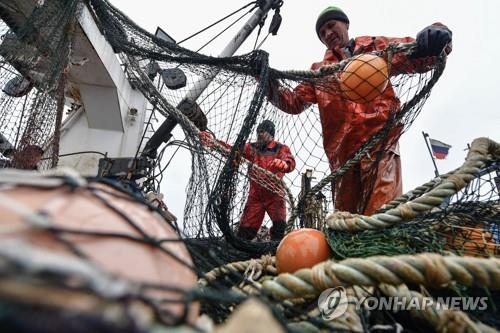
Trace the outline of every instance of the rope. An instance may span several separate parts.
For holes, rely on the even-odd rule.
[[[0,256],[5,264],[6,271],[9,272],[8,268],[10,265],[14,266],[22,272],[26,272],[33,275],[42,274],[48,271],[52,272],[52,277],[63,276],[77,276],[80,284],[86,286],[99,295],[106,297],[123,297],[129,295],[137,295],[140,291],[139,284],[132,282],[122,278],[114,277],[109,273],[101,269],[93,263],[51,252],[24,242],[16,240],[7,240],[0,243]],[[11,267],[10,273],[17,272]]]
[[[178,42],[177,41],[177,45],[179,45],[184,42],[200,34],[221,22],[236,14],[246,8],[256,3],[257,2],[253,1],[236,10],[222,18],[202,29]]]
[[[247,284],[242,283],[238,287],[234,286],[231,290],[236,293],[242,295],[256,295],[262,293],[262,285],[255,281],[266,272],[276,275],[275,256],[265,255],[259,259],[255,259],[231,263],[218,267],[207,273],[199,280],[198,284],[203,287],[227,274],[238,273],[244,272]],[[363,332],[362,322],[357,311],[355,304],[359,303],[359,298],[367,295],[366,291],[357,286],[346,288],[346,293],[349,304],[343,316],[333,319],[329,324],[337,330],[345,330],[351,332]],[[317,306],[307,314],[311,317],[318,317],[320,314]],[[304,300],[293,300],[300,303]]]
[[[377,256],[366,258],[352,258],[337,262],[329,260],[319,264],[310,269],[301,269],[293,274],[283,273],[272,279],[263,282],[262,289],[281,299],[286,299],[304,297],[317,297],[324,289],[340,286],[346,287],[355,285],[368,286],[374,286],[383,283],[393,285],[397,285],[410,283],[434,288],[445,287],[454,281],[467,286],[486,287],[493,290],[500,289],[500,258],[481,258],[450,256],[445,257],[438,254],[427,253],[417,255],[405,255],[392,257],[382,256]]]
[[[369,296],[368,292],[364,289],[358,286],[354,286],[345,289],[345,292],[347,299],[348,304],[345,312],[341,316],[336,318],[331,321],[334,326],[339,330],[344,330],[350,332],[365,332],[363,326],[363,322],[359,314],[359,310],[356,305],[360,303],[361,298]],[[309,311],[309,316],[314,314],[319,315],[319,308],[317,308],[310,312]],[[337,307],[342,305],[343,304],[338,304]]]
[[[416,188],[402,195],[383,205],[376,213],[380,213],[385,212],[400,205],[416,198],[428,192],[434,188],[438,184],[447,178],[458,170],[458,168],[446,174],[440,175],[439,177],[435,178],[428,182],[419,186]]]
[[[254,259],[246,261],[242,261],[230,263],[216,268],[210,271],[203,276],[198,282],[201,286],[206,286],[207,284],[216,280],[224,275],[235,273],[244,273],[246,277],[250,278],[253,280],[257,280],[263,273],[267,272],[272,274],[276,274],[275,261],[275,257],[267,255],[263,255],[260,259]]]
[[[337,75],[353,58],[347,58],[337,63],[323,66],[316,70],[288,70],[284,71],[270,70],[270,76],[283,79],[295,79],[298,77],[307,78],[305,79],[323,78],[330,75]],[[416,42],[411,43],[391,44],[385,49],[381,51],[368,52],[367,54],[371,54],[379,56],[383,56],[387,55],[392,56],[393,53],[410,53],[414,50],[416,46]]]
[[[442,179],[434,182],[436,186],[426,194],[408,202],[400,204],[394,208],[371,216],[366,216],[344,212],[336,212],[329,215],[326,220],[327,226],[332,229],[346,231],[355,231],[383,229],[402,222],[413,219],[420,214],[431,211],[434,208],[439,206],[449,197],[455,194],[463,188],[471,181],[475,179],[487,162],[494,160],[500,160],[500,145],[497,143],[487,138],[478,138],[473,141],[465,162],[462,167],[458,168],[455,172]]]
[[[435,84],[439,79],[444,70],[446,59],[442,57],[440,65],[436,68],[436,72],[424,88],[409,101],[405,103],[397,114],[393,117],[392,121],[387,121],[383,128],[373,135],[366,143],[361,146],[352,158],[345,162],[343,166],[335,170],[331,174],[324,178],[309,191],[296,205],[296,207],[288,221],[294,221],[299,216],[299,211],[306,201],[338,177],[343,175],[357,163],[382,140],[386,137],[388,132],[392,127],[403,119],[419,102],[423,97],[428,95]],[[394,44],[382,51],[376,52],[372,52],[372,54],[380,55],[386,52],[391,53],[405,50],[409,52],[415,45],[411,43],[409,44]],[[318,71],[326,71],[333,70],[334,73],[339,70],[343,66],[347,64],[348,59],[334,65],[320,68]],[[273,72],[270,76],[275,74]]]
[[[216,39],[231,28],[233,26],[241,20],[253,10],[253,9],[248,12],[240,16],[226,27],[221,31],[218,33],[207,42],[195,51],[195,52],[199,52]]]
[[[242,161],[250,166],[255,170],[257,175],[263,175],[270,179],[274,183],[270,185],[277,185],[277,189],[270,186],[265,182],[259,181],[258,177],[253,177],[253,180],[258,182],[259,185],[274,193],[279,195],[284,196],[283,193],[280,193],[280,189],[284,191],[290,205],[290,211],[295,211],[295,199],[291,191],[284,181],[273,173],[268,170],[263,168],[258,165],[251,162],[240,154],[239,157]],[[232,150],[222,144],[217,140],[213,140],[212,143],[215,149],[219,153],[224,156],[228,156]],[[286,232],[290,232],[294,226],[294,220],[289,219],[287,222]],[[205,147],[204,148],[209,151],[209,148]]]
[[[435,301],[418,309],[411,309],[408,311],[412,317],[425,320],[434,328],[436,332],[460,333],[471,332],[498,332],[497,330],[482,323],[474,323],[464,311],[447,309],[437,305]],[[406,285],[395,286],[384,284],[377,286],[384,295],[391,297],[395,297],[405,302],[404,307],[408,308],[411,301],[417,299],[419,304],[425,304],[424,295],[418,292],[409,289]]]
[[[300,321],[289,323],[285,326],[292,332],[316,333],[321,332],[347,332],[356,333],[367,332],[363,326],[363,322],[358,313],[358,309],[356,309],[356,304],[359,304],[359,299],[368,296],[368,293],[359,287],[355,286],[352,288],[346,288],[346,293],[348,305],[346,311],[339,317],[327,320],[320,318],[321,314],[318,306],[306,314],[299,317]],[[321,330],[311,322],[311,318],[321,322],[322,325]],[[336,305],[340,306],[341,304]]]
[[[433,279],[442,286],[455,280],[465,284],[480,286],[487,280],[474,282],[477,278],[484,279],[494,278],[498,281],[486,282],[488,287],[500,288],[498,277],[500,273],[500,261],[476,260],[469,261],[459,257],[443,257],[433,254],[426,254],[415,257],[405,256],[392,258],[386,257],[373,257],[375,264],[366,262],[358,265],[369,278],[376,279],[377,273],[388,276],[392,274],[405,275],[405,280],[413,283],[426,284],[425,279],[429,282]],[[411,300],[418,299],[417,304],[426,304],[423,299],[425,296],[418,292],[410,290],[405,284],[401,284],[396,280],[396,286],[382,282],[377,286],[384,295],[404,300],[403,308],[409,308],[410,316],[427,321],[437,332],[461,333],[470,332],[498,332],[497,330],[479,322],[475,323],[462,311],[447,309],[443,306],[437,306],[435,302],[418,309],[411,309],[410,304]],[[324,284],[319,287],[325,289],[341,285],[351,284],[342,278],[331,278],[323,274],[323,279],[316,278],[322,274],[315,273],[316,279],[311,275],[299,282],[296,280],[306,277],[309,273],[297,272],[292,279],[290,274],[283,274],[271,281],[265,281],[262,285],[261,292],[268,292],[283,299],[290,298],[297,302],[304,296],[311,296],[310,294],[302,295],[299,291],[305,289],[300,284],[315,280],[312,284],[312,288],[319,289],[313,284]],[[359,303],[359,299],[370,294],[366,289],[352,283],[350,287],[346,288],[349,305],[345,313],[340,317],[334,319],[331,323],[336,329],[347,330],[353,332],[363,332],[363,326],[355,305]],[[252,266],[266,269],[274,274],[275,257],[264,256],[260,259],[233,263],[217,268],[206,274],[199,282],[205,286],[208,281],[213,281],[225,274],[236,272],[247,272],[253,270]],[[339,276],[355,276],[360,273],[353,270],[353,263],[357,260],[347,260],[336,264],[345,266],[330,268],[330,272],[340,272]],[[307,316],[316,317],[320,316],[319,309],[315,308],[309,312]],[[337,285],[327,285],[323,280],[328,278],[341,282]],[[258,293],[259,289],[244,288],[248,295]],[[286,297],[279,297],[285,292],[291,292],[292,288],[296,294]],[[396,268],[397,273],[388,273],[390,266]],[[440,270],[441,263],[445,268]],[[325,267],[322,272],[328,272]],[[377,264],[386,265],[377,267]],[[416,278],[412,279],[413,274]]]

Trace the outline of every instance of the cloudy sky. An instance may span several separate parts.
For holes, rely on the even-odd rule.
[[[422,112],[408,132],[404,134],[400,142],[403,165],[403,183],[405,192],[431,179],[434,175],[433,166],[421,133],[425,131],[432,137],[452,145],[448,159],[436,161],[440,172],[444,173],[460,166],[466,155],[465,147],[476,137],[486,136],[500,142],[500,114],[498,99],[500,95],[500,45],[498,41],[500,33],[500,0],[459,1],[453,0],[432,1],[428,0],[411,1],[385,0],[372,1],[364,0],[339,0],[335,2],[320,0],[303,1],[285,0],[281,12],[283,20],[278,36],[270,36],[261,48],[270,53],[270,66],[280,69],[308,69],[311,63],[322,60],[325,48],[317,38],[314,27],[319,12],[331,4],[342,8],[350,18],[350,37],[365,35],[382,35],[391,37],[414,36],[424,27],[434,22],[443,22],[453,31],[453,51],[449,58],[445,72],[435,87]],[[175,39],[179,41],[246,4],[246,1],[238,0],[194,1],[112,0],[114,4],[138,24],[153,33],[159,25]],[[178,216],[182,215],[183,204],[177,188],[173,193],[166,192],[167,206]],[[184,187],[185,171],[168,168],[165,181]],[[214,34],[210,33],[182,44],[186,48],[197,49]],[[217,55],[232,33],[223,36],[220,42],[203,51],[208,54]],[[253,33],[249,40],[238,53],[245,53],[251,50],[255,37]]]

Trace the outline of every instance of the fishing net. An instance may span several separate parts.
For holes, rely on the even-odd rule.
[[[41,168],[49,168],[57,165],[58,157],[59,132],[64,106],[64,98],[65,78],[62,74],[67,66],[71,33],[75,25],[77,1],[65,2],[56,1],[37,6],[28,3],[24,4],[13,13],[10,3],[6,3],[0,7],[1,18],[0,29],[2,36],[0,54],[2,94],[0,99],[1,109],[1,119],[0,130],[4,141],[8,148],[0,152],[10,158],[5,164],[19,168],[35,169],[44,154],[46,158],[41,164]],[[52,23],[61,21],[61,25]]]
[[[250,177],[264,187],[287,199],[289,208],[289,228],[299,224],[297,217],[305,220],[304,212],[312,210],[304,204],[316,197],[317,216],[332,208],[332,197],[331,183],[350,167],[347,160],[331,169],[322,146],[319,113],[315,106],[296,116],[288,115],[278,110],[279,102],[275,100],[269,91],[269,87],[293,88],[302,82],[313,85],[326,93],[337,93],[339,88],[335,76],[346,66],[347,61],[318,72],[300,71],[282,72],[267,67],[267,54],[257,51],[244,56],[220,59],[191,53],[179,47],[159,40],[136,26],[122,14],[107,3],[95,1],[90,3],[97,15],[102,31],[116,51],[120,51],[129,75],[162,115],[173,118],[184,130],[186,139],[182,144],[192,151],[192,172],[188,187],[183,226],[184,233],[189,237],[217,237],[224,236],[234,240],[233,231],[238,224],[246,199]],[[443,69],[445,63],[439,61],[419,70],[403,67],[401,63],[394,61],[393,73],[408,73],[391,77],[391,85],[400,100],[394,107],[392,118],[350,158],[358,160],[375,146],[381,151],[387,150],[416,117]],[[295,171],[286,175],[282,183],[264,171],[249,173],[257,168],[242,157],[241,153],[245,144],[254,140],[255,126],[264,119],[271,119],[277,126],[276,140],[289,145],[298,163]],[[175,68],[182,70],[188,80],[185,88],[169,89],[162,75]],[[200,81],[212,79],[196,101],[197,106],[180,115],[172,106],[184,109],[183,100],[195,93]],[[213,133],[214,137],[227,145],[218,145],[213,149],[207,149],[199,144],[197,131],[207,129]],[[378,53],[384,57],[398,59],[398,55],[409,51],[410,46],[403,47],[395,45]],[[302,173],[309,169],[313,170],[313,178],[321,180],[307,191],[301,188]],[[232,241],[235,246],[246,246],[257,253],[265,253],[268,247],[263,243],[258,245]],[[398,127],[398,133],[389,135],[390,128]],[[378,164],[379,155],[374,157],[373,168]],[[179,142],[171,140],[163,149]],[[183,116],[189,113],[192,123]],[[142,68],[139,62],[148,59]],[[148,80],[146,69],[153,81]],[[264,225],[270,227],[269,220]]]
[[[143,199],[132,196],[120,186],[109,182],[84,179],[73,173],[61,172],[42,176],[26,171],[4,171],[0,177],[4,189],[0,194],[2,198],[2,225],[0,257],[2,276],[1,317],[2,327],[15,331],[28,331],[34,329],[55,332],[72,328],[80,332],[99,331],[116,331],[121,325],[128,331],[140,330],[142,326],[151,324],[153,316],[159,321],[169,325],[192,321],[196,316],[196,305],[189,306],[188,290],[195,285],[198,273],[194,267],[189,253],[177,235],[175,222],[168,223],[164,212]],[[31,320],[19,321],[28,315]]]
[[[77,64],[72,61],[73,37],[84,5],[116,54],[130,83],[150,102],[143,139],[136,150],[152,164],[150,175],[138,185],[140,193],[157,192],[166,169],[165,161],[179,147],[191,152],[191,170],[182,222],[169,224],[174,240],[143,232],[124,212],[127,208],[109,205],[111,198],[141,205],[142,209],[153,210],[141,194],[131,194],[106,180],[107,189],[63,177],[64,181],[51,186],[82,193],[121,218],[121,223],[131,228],[126,234],[111,229],[103,233],[78,226],[72,229],[42,223],[44,208],[25,211],[21,221],[34,223],[71,254],[71,259],[22,244],[2,247],[1,275],[12,287],[1,290],[4,327],[18,328],[20,316],[34,317],[33,326],[38,320],[48,327],[77,330],[67,318],[77,318],[80,331],[149,331],[158,325],[192,324],[188,317],[194,301],[200,301],[202,310],[216,323],[224,322],[238,305],[252,296],[261,300],[279,323],[288,330],[311,329],[366,331],[384,322],[394,329],[415,327],[413,320],[428,323],[415,331],[438,330],[450,315],[473,331],[478,329],[470,318],[498,327],[491,312],[481,314],[441,311],[400,318],[387,311],[348,310],[349,315],[332,322],[323,320],[318,311],[318,293],[340,280],[350,298],[376,295],[427,294],[417,286],[424,286],[436,297],[444,293],[487,294],[492,305],[498,304],[498,262],[496,258],[499,237],[498,144],[479,141],[480,148],[471,148],[472,162],[480,150],[480,163],[438,178],[384,206],[371,217],[333,211],[337,185],[344,174],[351,172],[363,159],[374,173],[383,156],[415,120],[445,67],[446,57],[437,57],[430,62],[404,61],[416,46],[409,44],[392,44],[382,50],[369,52],[386,60],[391,75],[387,87],[396,96],[386,121],[355,149],[333,163],[326,158],[319,110],[314,104],[298,115],[284,114],[282,96],[301,86],[315,87],[320,93],[365,100],[380,87],[380,82],[371,82],[361,94],[357,83],[340,85],[340,77],[349,73],[350,58],[314,71],[280,71],[269,67],[267,53],[258,50],[242,56],[215,58],[182,48],[148,33],[105,0],[71,1],[54,0],[22,5],[12,2],[0,4],[0,87],[0,123],[2,166],[40,170],[58,165],[58,144],[63,118],[82,106],[73,70]],[[239,239],[235,234],[246,200],[251,180],[287,201],[288,230],[299,227],[324,228],[334,259],[323,264],[324,270],[301,273],[290,282],[290,276],[277,275],[274,259],[270,256],[254,259],[274,252],[277,244],[270,241],[265,231],[273,224],[266,218],[259,238],[252,242]],[[122,239],[161,252],[171,259],[185,248],[167,253],[172,243],[189,249],[192,259],[187,270],[195,276],[202,277],[200,289],[167,280],[149,281],[133,276],[108,274],[92,270],[98,258],[83,256],[78,242],[87,237]],[[251,163],[242,155],[245,145],[256,140],[256,126],[266,118],[276,123],[276,140],[289,146],[297,162],[296,169],[281,179]],[[444,265],[448,268],[441,279],[393,279],[391,274],[377,274],[410,265],[424,277],[431,268]],[[146,137],[161,130],[164,119],[183,130],[184,138],[170,138],[167,130],[164,144],[151,150]],[[64,298],[37,300],[32,295],[48,291],[88,301],[66,310]],[[111,296],[104,286],[115,285],[117,277],[131,283]],[[199,131],[209,131],[216,140],[210,148],[200,142]],[[340,278],[343,266],[358,270],[357,279]],[[28,259],[36,253],[44,257],[43,269]],[[371,265],[379,269],[376,274],[364,270]],[[362,204],[368,200],[370,190],[363,193]],[[13,177],[9,184],[20,182],[23,177]],[[357,258],[366,262],[337,261]],[[180,312],[174,311],[172,305],[180,305]],[[21,292],[34,285],[27,295]],[[253,11],[263,4],[256,1]]]
[[[332,213],[325,221],[325,234],[332,250],[332,256],[340,260],[356,257],[361,258],[375,258],[379,256],[394,256],[412,253],[417,256],[421,253],[440,253],[446,256],[484,257],[494,259],[498,258],[499,194],[498,193],[498,144],[486,138],[481,138],[473,141],[465,163],[459,168],[441,176],[390,202],[372,216],[362,216],[345,213]],[[468,296],[471,291],[466,288],[458,293]],[[440,296],[440,291],[432,291],[433,297]]]
[[[172,146],[179,145],[191,151],[192,161],[182,228],[186,237],[233,237],[233,231],[238,224],[245,204],[251,176],[259,185],[287,199],[289,229],[297,225],[318,225],[325,212],[332,209],[332,183],[365,155],[376,150],[371,169],[375,169],[384,151],[388,150],[415,119],[444,67],[444,62],[438,59],[432,65],[411,63],[407,69],[398,59],[412,50],[410,46],[392,45],[377,54],[386,59],[393,59],[389,87],[400,100],[392,106],[391,116],[358,151],[334,163],[326,158],[321,142],[322,134],[317,106],[313,106],[299,115],[288,115],[280,111],[277,106],[283,107],[271,92],[277,87],[282,90],[295,88],[299,84],[311,85],[327,94],[349,93],[357,85],[347,80],[343,86],[338,85],[338,76],[347,65],[347,60],[316,72],[306,71],[279,71],[269,68],[266,53],[258,51],[238,57],[214,58],[190,51],[155,37],[137,26],[122,13],[105,1],[89,1],[99,28],[118,55],[132,84],[143,93],[151,104],[150,117],[160,121],[166,117],[182,127],[186,140],[172,140],[149,154],[157,167],[143,186],[146,190],[158,190],[163,168],[161,162],[167,153],[173,153]],[[40,27],[39,34],[49,36],[52,44],[49,50],[70,49],[71,40],[68,32],[78,13],[77,3],[65,4],[57,2],[38,6],[21,31],[5,31],[4,37],[14,35],[22,44],[33,49],[32,58],[23,57],[24,63],[16,62],[16,51],[5,55],[3,75],[6,83],[14,77],[24,78],[34,86],[30,94],[20,97],[3,95],[5,115],[2,119],[4,136],[14,147],[13,151],[21,151],[24,146],[36,144],[45,151],[50,151],[48,142],[31,142],[56,138],[63,110],[59,104],[56,83],[64,68],[71,73],[72,64],[65,63],[65,53],[50,54],[33,41],[33,31]],[[281,181],[266,171],[254,172],[259,169],[240,155],[244,145],[254,140],[256,126],[264,119],[270,119],[277,125],[276,139],[289,146],[297,161],[297,167]],[[200,145],[198,130],[207,130],[227,146],[208,149]],[[52,13],[63,24],[58,27],[45,28],[44,23]],[[269,247],[264,243],[259,245],[243,243],[257,253],[265,253]],[[47,60],[42,64],[33,60],[41,53]],[[150,121],[145,132],[151,133],[157,125]],[[39,78],[28,70],[33,66],[44,77]],[[368,85],[368,94],[381,87]],[[302,176],[308,170],[312,170],[308,179]],[[14,20],[6,12],[4,21]],[[44,101],[43,106],[33,107],[34,103]],[[52,160],[56,159],[57,149],[52,151]],[[185,86],[179,78],[184,75],[186,79]],[[267,218],[263,227],[271,227]],[[242,246],[240,242],[232,241],[234,246]],[[319,180],[315,185],[310,183],[312,179]],[[362,201],[367,202],[368,190]],[[28,112],[34,113],[29,121]],[[73,77],[65,75],[70,82]],[[349,67],[343,73],[349,73]]]

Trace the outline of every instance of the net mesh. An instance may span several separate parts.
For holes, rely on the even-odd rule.
[[[289,224],[293,226],[296,217],[303,214],[305,200],[321,192],[326,199],[324,210],[332,209],[331,183],[342,171],[345,161],[331,169],[322,146],[322,134],[318,110],[315,105],[299,115],[288,115],[278,110],[279,102],[267,94],[270,83],[283,89],[293,89],[301,82],[307,82],[327,93],[336,93],[339,89],[335,78],[346,65],[346,61],[326,71],[314,73],[293,71],[283,72],[268,68],[266,54],[257,51],[244,56],[221,59],[195,55],[174,45],[164,43],[137,27],[129,20],[106,3],[91,2],[102,24],[101,28],[115,49],[122,51],[123,61],[130,62],[129,75],[140,84],[140,88],[163,115],[173,117],[182,127],[186,135],[186,144],[192,153],[192,172],[187,191],[187,197],[184,215],[184,232],[189,237],[204,235],[214,237],[229,234],[238,223],[246,200],[249,183],[249,163],[238,161],[244,144],[253,141],[256,125],[265,119],[273,120],[278,130],[275,139],[289,145],[298,163],[295,171],[286,175],[283,181],[288,189]],[[401,102],[401,110],[393,109],[396,116],[358,151],[358,158],[370,150],[371,146],[379,145],[379,152],[388,149],[402,132],[408,128],[419,112],[444,67],[444,63],[437,62],[425,72],[393,76],[390,83]],[[203,149],[197,140],[197,129],[170,106],[180,104],[185,97],[192,94],[200,80],[207,80],[213,78],[197,100],[197,104],[207,118],[207,128],[214,134],[215,138],[231,145],[232,149]],[[167,88],[161,75],[157,75],[154,82],[148,82],[137,63],[133,64],[136,59],[154,60],[161,70],[176,68],[181,69],[187,77],[187,87],[174,90]],[[307,169],[314,169],[314,178],[322,180],[307,193],[301,190],[301,174]],[[275,178],[257,176],[255,181],[279,195],[285,195]],[[409,51],[392,47],[379,53],[383,57]],[[397,125],[401,127],[401,132],[388,138],[389,129]],[[409,72],[409,69],[399,67],[396,71]],[[296,200],[301,192],[303,200]],[[263,225],[270,227],[269,220]],[[374,161],[374,169],[378,161]]]
[[[288,115],[278,110],[279,104],[268,92],[270,86],[283,90],[295,88],[300,82],[306,82],[329,94],[337,93],[348,86],[338,86],[338,76],[346,65],[346,61],[320,72],[278,71],[267,67],[267,54],[257,51],[243,56],[220,59],[202,55],[161,40],[140,28],[110,4],[102,1],[89,1],[100,29],[119,56],[131,81],[144,93],[153,106],[152,113],[164,117],[170,117],[180,124],[186,136],[185,142],[172,141],[169,145],[179,144],[192,152],[192,171],[187,191],[183,230],[187,237],[203,236],[216,237],[230,233],[238,223],[246,200],[250,177],[277,195],[287,197],[290,229],[296,222],[296,217],[303,217],[305,209],[304,202],[316,195],[325,197],[323,211],[333,208],[331,183],[341,174],[347,160],[331,166],[324,153],[318,108],[314,105],[299,115]],[[46,140],[56,133],[57,103],[55,79],[66,65],[62,55],[45,55],[53,64],[46,63],[44,68],[36,68],[47,78],[35,80],[28,69],[39,64],[27,58],[26,63],[16,66],[25,73],[15,73],[15,68],[2,70],[6,81],[21,74],[35,84],[33,91],[22,97],[4,96],[4,103],[9,103],[9,108],[4,108],[4,134],[18,151],[27,145],[49,146],[47,142],[30,142],[34,140]],[[418,114],[434,83],[445,65],[438,62],[424,72],[392,76],[389,83],[401,102],[401,111],[394,105],[394,117],[358,151],[358,155],[366,153],[377,144],[380,152],[386,150],[412,122]],[[256,125],[265,119],[273,120],[278,130],[275,138],[290,147],[297,161],[296,169],[285,176],[284,182],[263,171],[250,173],[256,167],[247,161],[239,161],[243,145],[254,140]],[[30,39],[37,28],[57,46],[50,49],[69,49],[70,41],[64,32],[71,23],[73,15],[79,14],[75,2],[67,6],[57,3],[38,7],[25,29],[14,36],[33,49],[33,59],[37,54],[47,52],[42,48],[36,48]],[[217,139],[229,144],[232,149],[207,150],[200,145],[197,134],[199,128],[211,131]],[[172,70],[180,70],[185,74],[187,83],[184,88],[171,89],[165,84]],[[314,178],[322,180],[307,193],[301,187],[302,173],[308,169],[314,170]],[[186,97],[197,95],[196,108],[192,104],[188,113],[180,114],[173,106],[180,108]],[[44,22],[51,14],[66,23],[65,28],[53,28]],[[409,51],[392,47],[378,53],[386,58]],[[157,169],[146,184],[151,188],[157,187],[161,172]],[[402,127],[397,136],[388,137],[389,129],[395,126]],[[29,122],[23,110],[39,112],[38,118],[34,113]],[[5,65],[16,64],[16,60],[3,57]],[[161,167],[164,145],[155,164]],[[395,66],[394,73],[412,71]],[[263,225],[269,228],[271,222],[267,219]],[[203,115],[193,112],[195,108],[202,111]],[[206,85],[202,92],[195,89]],[[39,89],[44,89],[37,95],[32,95]],[[372,168],[378,163],[376,157]],[[155,127],[154,121],[148,130]],[[42,105],[32,104],[39,101]]]
[[[310,105],[303,113],[292,115],[280,111],[284,106],[277,96],[303,85],[312,86],[323,94],[348,96],[352,88],[357,98],[367,98],[380,87],[380,81],[369,83],[363,94],[358,84],[346,86],[339,83],[342,75],[349,74],[349,59],[315,71],[280,71],[269,67],[266,52],[256,51],[242,56],[215,58],[191,51],[157,38],[140,27],[105,0],[40,2],[22,10],[25,16],[14,14],[0,3],[0,32],[1,36],[0,57],[0,131],[2,135],[2,166],[30,169],[55,167],[58,157],[58,138],[64,111],[72,112],[73,106],[64,107],[64,98],[71,96],[75,107],[80,104],[70,90],[71,78],[66,75],[71,63],[72,36],[82,6],[88,6],[101,32],[112,46],[129,80],[149,101],[148,123],[143,136],[152,134],[166,118],[173,119],[185,133],[184,141],[174,140],[162,145],[153,159],[154,168],[142,186],[144,191],[157,190],[166,168],[164,163],[169,147],[178,146],[191,152],[191,173],[187,190],[184,217],[179,229],[193,257],[194,269],[199,276],[220,265],[274,252],[277,244],[268,240],[266,232],[255,242],[238,239],[235,234],[246,200],[251,180],[287,200],[288,228],[305,227],[324,228],[326,213],[334,209],[332,194],[336,183],[368,154],[373,154],[370,169],[375,171],[382,157],[415,120],[445,67],[445,57],[440,57],[431,63],[398,63],[398,57],[410,54],[414,45],[390,45],[385,49],[371,53],[386,60],[393,75],[382,77],[397,100],[390,111],[391,116],[365,142],[360,142],[356,150],[333,163],[325,156],[320,111],[316,105]],[[494,256],[497,252],[499,212],[498,181],[499,163],[487,164],[478,178],[436,210],[420,215],[408,222],[380,231],[363,231],[355,234],[325,229],[335,259],[428,252]],[[281,180],[265,170],[260,169],[242,156],[245,144],[255,141],[256,126],[266,118],[276,124],[276,140],[289,146],[297,162],[296,169]],[[227,291],[246,279],[241,271],[230,271],[203,291],[183,290],[184,301],[201,300],[203,310],[217,322],[225,320],[232,308],[249,296]],[[295,306],[277,301],[263,293],[258,296],[271,306],[274,314],[283,324],[307,320],[320,328],[332,328],[316,315],[307,314],[316,303],[307,302]],[[199,138],[199,130],[209,130],[218,141],[213,147],[203,146]],[[172,75],[180,70],[186,77],[186,85],[179,83]],[[88,312],[85,318],[104,325],[98,314]],[[378,321],[367,317],[363,324],[365,329]],[[262,230],[271,228],[271,220],[265,219]],[[368,189],[360,202],[365,205],[370,194]],[[186,106],[186,98],[194,96],[197,101]],[[409,193],[406,198],[424,195],[426,190],[419,194]],[[185,322],[185,317],[177,317],[177,323]],[[478,290],[466,289],[470,294]],[[382,320],[396,322],[394,318]],[[390,209],[390,205],[379,212]]]

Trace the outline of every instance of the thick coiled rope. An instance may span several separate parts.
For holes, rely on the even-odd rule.
[[[329,260],[319,264],[310,269],[302,269],[292,274],[284,273],[262,283],[263,290],[268,292],[280,299],[287,299],[316,297],[326,289],[339,286],[347,287],[356,285],[365,286],[375,286],[382,283],[394,285],[406,284],[410,283],[434,288],[445,287],[454,281],[467,286],[486,287],[493,290],[500,289],[500,258],[481,258],[450,256],[446,256],[430,253],[416,255],[406,255],[390,257],[382,256],[377,256],[366,258],[352,258],[337,262]]]
[[[350,259],[337,263],[328,261],[318,265],[311,269],[304,269],[292,274],[282,274],[272,280],[267,280],[262,283],[262,287],[255,288],[256,283],[252,280],[253,288],[244,288],[247,295],[256,293],[267,292],[287,302],[316,297],[325,289],[338,286],[347,286],[346,291],[350,304],[345,314],[330,323],[337,329],[346,329],[356,333],[362,331],[361,321],[354,305],[360,301],[360,297],[369,296],[374,285],[386,296],[395,297],[408,303],[417,298],[419,304],[424,304],[424,295],[408,288],[405,283],[413,283],[430,287],[446,286],[455,281],[469,286],[486,287],[493,289],[500,289],[500,259],[484,259],[453,256],[445,257],[435,254],[422,254],[414,256],[409,255],[394,257],[374,257],[366,259]],[[425,320],[438,332],[456,333],[483,332],[499,332],[481,322],[474,322],[462,311],[449,309],[434,302],[421,308],[409,310],[412,317]],[[275,258],[267,256],[260,259],[232,263],[213,270],[205,275],[199,282],[204,285],[226,274],[248,271],[251,266],[257,264],[274,274]],[[309,312],[308,316],[316,317],[320,315],[318,307]],[[357,286],[373,286],[367,289]],[[408,308],[410,304],[403,304],[404,308]]]
[[[446,62],[446,56],[439,59],[439,65],[435,68],[435,72],[432,77],[422,90],[409,101],[404,104],[399,112],[396,113],[391,121],[386,122],[383,128],[373,135],[368,141],[363,144],[353,156],[340,167],[319,182],[300,199],[296,204],[296,208],[292,212],[289,218],[289,221],[293,221],[299,216],[300,210],[308,200],[326,186],[339,177],[343,176],[345,173],[361,160],[364,156],[381,142],[386,137],[388,132],[394,125],[403,120],[405,116],[429,94],[435,84],[439,79],[444,70]],[[395,44],[393,49],[390,48],[386,49],[389,55],[395,51],[400,51]],[[410,45],[408,50],[412,49]]]
[[[218,267],[205,274],[198,282],[200,287],[206,287],[212,282],[226,275],[236,273],[244,275],[246,282],[239,286],[234,286],[231,290],[237,294],[244,295],[251,295],[260,294],[262,291],[261,284],[254,282],[265,274],[264,273],[276,274],[275,256],[263,256],[259,259],[255,259],[231,263]],[[331,321],[331,328],[338,330],[346,330],[352,332],[363,332],[361,321],[354,305],[359,301],[359,297],[368,295],[361,288],[354,286],[345,289],[349,301],[349,305],[344,315]],[[304,321],[308,316],[317,317],[320,315],[318,307],[307,314],[304,314]],[[285,301],[288,305],[293,306],[293,302]],[[299,304],[304,300],[298,300]]]
[[[446,179],[457,171],[459,169],[456,169],[448,173],[441,175],[438,177],[433,179],[402,195],[383,205],[376,213],[382,213],[394,208],[402,204],[421,196],[434,188],[445,179]]]
[[[438,306],[436,302],[433,302],[428,305],[412,309],[408,311],[412,317],[424,320],[432,326],[436,332],[458,333],[493,332],[498,332],[497,330],[482,323],[478,322],[473,322],[464,311],[448,309],[443,306]],[[382,284],[377,287],[384,295],[405,301],[404,308],[411,308],[411,302],[417,300],[416,304],[427,304],[423,299],[427,297],[416,291],[411,290],[405,285],[397,286]]]
[[[455,194],[462,189],[480,173],[481,168],[485,167],[488,162],[500,160],[500,145],[488,138],[478,138],[473,141],[465,162],[462,167],[458,168],[453,174],[447,176],[439,182],[436,182],[436,186],[430,191],[423,195],[415,199],[397,206],[382,213],[375,214],[371,216],[366,216],[344,212],[336,212],[328,216],[326,220],[327,227],[335,230],[352,231],[383,229],[404,221],[410,220],[423,213],[428,212],[442,204],[447,198]]]
[[[267,273],[276,274],[275,261],[275,257],[267,255],[263,255],[260,259],[253,259],[246,261],[241,261],[237,262],[229,263],[225,265],[215,268],[207,273],[198,281],[199,285],[204,286],[212,282],[225,275],[237,273],[242,274],[253,280],[257,280],[262,274]]]

